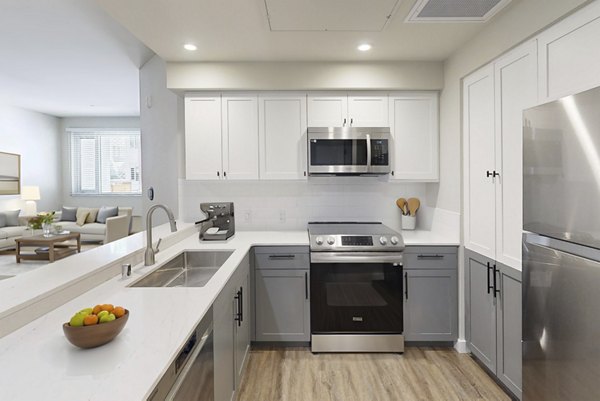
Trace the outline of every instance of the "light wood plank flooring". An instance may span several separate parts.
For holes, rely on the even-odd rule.
[[[506,401],[511,400],[470,356],[445,348],[409,347],[403,355],[391,354],[312,354],[308,348],[279,348],[266,347],[252,349],[237,401],[438,401],[465,400]]]

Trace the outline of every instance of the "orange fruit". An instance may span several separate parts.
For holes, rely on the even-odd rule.
[[[92,312],[95,316],[96,315],[102,310],[102,305],[97,305],[93,308]]]
[[[84,326],[93,325],[97,324],[98,322],[98,316],[94,315],[95,314],[92,314],[85,316],[83,322]]]
[[[123,307],[119,306],[118,306],[114,308],[113,313],[117,319],[121,317],[125,314],[125,310]]]
[[[102,306],[101,304],[101,309],[109,312],[110,314],[114,310],[114,306],[111,304],[103,304]]]

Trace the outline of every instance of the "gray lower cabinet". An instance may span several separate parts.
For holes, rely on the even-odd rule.
[[[252,298],[249,275],[249,254],[242,262],[213,304],[215,391],[215,401],[230,401],[235,399],[236,392],[239,387],[244,367],[247,360],[250,344],[250,302]]]
[[[517,397],[521,399],[522,389],[522,348],[521,340],[522,336],[521,283],[521,272],[507,266],[502,265],[493,260],[466,249],[465,250],[465,268],[467,291],[467,328],[467,340],[470,351],[475,356]]]
[[[255,287],[255,340],[261,342],[310,342],[310,269],[308,247],[258,247],[254,249],[255,255],[255,269],[254,273]]]
[[[406,248],[404,259],[404,335],[406,341],[455,341],[458,336],[457,255],[457,247],[418,247],[410,246]]]

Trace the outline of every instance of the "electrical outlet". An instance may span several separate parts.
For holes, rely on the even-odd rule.
[[[243,219],[244,223],[248,223],[248,224],[252,222],[252,212],[249,210],[245,210],[243,214]]]
[[[286,211],[284,210],[280,210],[279,215],[279,219],[280,223],[285,223],[286,221]]]

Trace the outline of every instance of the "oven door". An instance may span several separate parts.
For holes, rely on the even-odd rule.
[[[387,254],[380,254],[381,258],[374,256],[353,257],[350,253],[340,253],[338,259],[333,255],[312,253],[311,258],[311,330],[313,335],[318,334],[399,334],[403,333],[402,256],[394,256]]]

